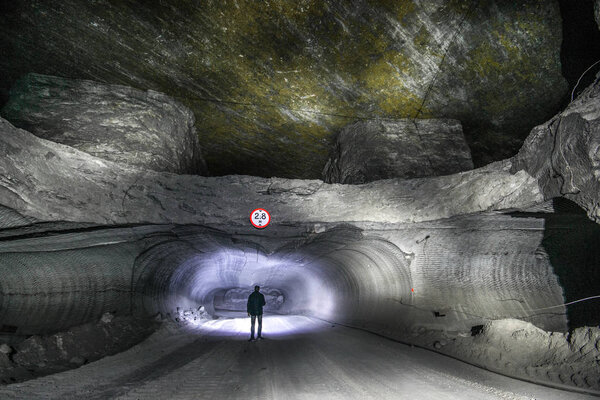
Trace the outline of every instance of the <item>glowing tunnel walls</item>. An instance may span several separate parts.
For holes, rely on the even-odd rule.
[[[266,255],[264,249],[251,242],[238,241],[234,243],[222,234],[207,235],[203,233],[183,235],[179,241],[161,243],[148,250],[138,258],[134,272],[135,291],[141,295],[136,302],[138,308],[148,313],[171,313],[177,308],[194,308],[203,304],[208,311],[213,311],[214,298],[222,296],[225,291],[240,288],[250,288],[257,284],[268,289],[280,291],[285,300],[277,312],[291,314],[307,314],[330,320],[349,321],[372,319],[384,324],[389,315],[389,299],[404,298],[410,302],[410,275],[404,254],[393,245],[380,239],[364,238],[357,228],[342,227],[302,240],[295,239],[272,254]]]
[[[136,292],[142,293],[141,309],[149,313],[159,312],[168,313],[179,307],[197,307],[203,304],[210,312],[217,296],[217,303],[227,290],[252,287],[256,284],[281,292],[286,301],[276,312],[292,314],[306,314],[391,335],[404,334],[419,327],[463,331],[489,320],[514,317],[529,321],[544,329],[565,331],[567,327],[562,289],[541,244],[544,230],[544,220],[540,218],[515,218],[508,215],[492,214],[459,218],[418,225],[396,225],[364,231],[350,225],[338,226],[321,233],[310,234],[301,239],[295,238],[270,253],[252,241],[232,240],[222,233],[201,234],[190,231],[186,234],[178,233],[179,241],[162,244],[148,251],[136,261]],[[552,306],[551,312],[539,310]]]
[[[215,295],[218,299],[228,290],[243,288],[251,288],[256,285],[279,292],[286,299],[277,312],[286,313],[305,313],[310,311],[314,304],[307,297],[319,293],[317,302],[322,305],[324,298],[330,297],[329,290],[318,290],[326,287],[327,282],[320,280],[321,274],[310,274],[303,270],[298,262],[284,254],[265,254],[265,250],[255,243],[241,240],[232,240],[231,236],[215,231],[211,232],[201,228],[182,228],[178,232],[179,240],[172,243],[164,242],[148,250],[137,259],[134,271],[135,292],[139,295],[135,299],[136,310],[148,313],[172,314],[177,308],[196,308],[202,305],[210,312],[214,312]]]

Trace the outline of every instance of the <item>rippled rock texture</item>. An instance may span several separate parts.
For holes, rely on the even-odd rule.
[[[323,181],[331,183],[357,184],[392,178],[414,178],[431,176],[446,175],[473,169],[470,151],[463,134],[460,122],[455,120],[441,119],[417,120],[406,119],[395,121],[361,121],[344,128],[337,137],[334,150],[323,172]]]
[[[560,69],[561,19],[556,1],[511,2],[498,0],[372,1],[268,1],[151,2],[114,0],[90,1],[33,2],[21,0],[5,4],[0,15],[0,45],[1,97],[6,100],[8,87],[25,73],[34,72],[73,78],[81,78],[159,91],[177,99],[193,110],[200,140],[211,174],[241,173],[266,177],[319,178],[327,160],[332,134],[360,118],[453,118],[461,121],[477,167],[515,154],[531,127],[553,116],[567,90]]]
[[[532,381],[576,386],[598,392],[600,388],[600,375],[598,371],[598,363],[600,359],[600,329],[596,327],[585,327],[576,329],[569,333],[555,332],[541,329],[525,321],[513,319],[498,319],[485,323],[476,334],[464,336],[432,331],[427,333],[415,334],[414,341],[428,347],[435,343],[438,351],[483,367],[490,370]]]
[[[73,80],[29,73],[13,86],[10,99],[0,113],[9,120],[39,137],[55,142],[67,145],[97,157],[146,169],[183,174],[207,174],[206,166],[202,156],[194,124],[194,116],[189,109],[166,95],[151,90],[143,91],[120,85],[108,85],[86,80]]]
[[[544,253],[550,249],[543,236],[563,241],[571,235],[562,224],[548,230],[542,214],[515,215],[487,213],[416,224],[362,224],[363,229],[348,225],[332,225],[319,233],[297,226],[286,232],[276,230],[235,235],[214,229],[190,225],[130,226],[58,231],[45,235],[28,235],[24,227],[13,230],[11,240],[0,241],[0,272],[3,277],[0,320],[15,327],[19,333],[35,334],[98,319],[106,310],[116,310],[117,315],[161,315],[192,323],[203,307],[210,312],[212,307],[243,309],[245,296],[233,296],[225,303],[219,297],[259,283],[274,297],[276,288],[287,297],[277,311],[286,314],[308,314],[431,348],[434,341],[446,340],[441,352],[454,347],[459,358],[515,376],[551,381],[554,377],[523,374],[523,369],[533,364],[525,358],[519,366],[505,365],[507,360],[485,346],[469,347],[471,327],[499,319],[516,318],[531,322],[527,331],[567,331],[566,307],[561,304],[569,294],[564,278],[575,280],[572,269],[562,275],[556,273],[558,264]],[[30,362],[45,353],[71,365],[71,356],[57,357],[57,344],[64,334],[57,334],[44,341],[33,339],[18,349],[24,352],[21,362]],[[504,341],[543,349],[544,342],[533,336],[529,341],[511,340],[512,330],[499,332]],[[576,270],[587,275],[585,283],[592,288],[595,263],[578,264]],[[591,342],[590,354],[569,364],[574,374],[597,355]],[[584,235],[575,252],[597,243],[597,236]],[[65,350],[84,346],[66,336],[63,341]],[[593,385],[574,380],[566,383],[587,387]],[[518,360],[519,351],[513,351],[511,356]]]

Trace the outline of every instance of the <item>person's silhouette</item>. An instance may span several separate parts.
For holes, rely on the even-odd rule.
[[[258,324],[257,339],[260,340],[262,339],[262,322],[263,306],[266,304],[265,299],[263,294],[259,292],[260,288],[257,284],[253,293],[249,296],[247,304],[247,312],[251,319],[251,336],[249,341],[254,341],[255,322],[258,317]]]

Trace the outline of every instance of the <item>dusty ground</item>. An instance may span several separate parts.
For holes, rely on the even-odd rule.
[[[487,369],[523,379],[550,385],[575,386],[600,392],[600,329],[596,327],[577,328],[572,333],[546,332],[525,321],[513,319],[491,321],[482,327],[481,331],[474,335],[453,333],[438,331],[415,331],[410,339],[412,343],[441,352]]]
[[[96,399],[112,398],[129,399],[255,399],[449,399],[586,399],[592,396],[535,385],[489,372],[424,349],[404,345],[366,332],[299,316],[264,316],[264,333],[267,339],[259,342],[247,342],[249,318],[221,319],[188,324],[183,328],[168,324],[144,341],[125,352],[90,363],[76,369],[26,382],[0,387],[0,399],[73,399],[77,398]]]

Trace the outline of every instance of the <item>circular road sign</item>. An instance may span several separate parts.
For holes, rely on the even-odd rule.
[[[271,218],[269,213],[265,209],[259,208],[252,211],[250,215],[250,221],[252,225],[256,228],[261,229],[266,227],[270,222]]]

